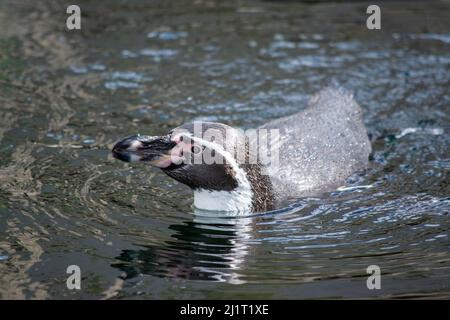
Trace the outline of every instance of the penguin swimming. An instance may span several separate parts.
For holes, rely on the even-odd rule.
[[[326,88],[311,97],[306,108],[295,114],[268,122],[249,134],[224,124],[211,122],[194,122],[183,125],[172,130],[165,136],[148,136],[136,135],[125,138],[116,144],[112,151],[114,157],[123,161],[147,163],[160,169],[169,176],[191,188],[194,192],[194,206],[199,209],[238,212],[261,212],[275,209],[285,199],[311,195],[331,190],[342,185],[347,177],[356,171],[367,167],[371,146],[362,117],[362,111],[352,95],[339,88]],[[259,157],[262,150],[268,154],[271,161],[267,161],[267,157]],[[261,131],[265,135],[257,135]]]

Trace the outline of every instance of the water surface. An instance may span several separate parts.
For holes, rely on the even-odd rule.
[[[28,2],[0,1],[0,298],[77,298],[156,299],[250,298],[275,299],[322,298],[397,298],[450,297],[450,242],[448,237],[450,204],[450,37],[449,4],[441,1],[407,2],[387,2],[382,5],[382,31],[368,31],[365,26],[367,2],[314,3],[255,1],[170,1],[111,1],[104,7],[101,2],[79,1],[82,11],[82,31],[66,31],[64,1]],[[313,198],[293,199],[292,207],[247,218],[214,217],[192,210],[192,192],[155,169],[119,162],[111,157],[110,150],[115,141],[130,134],[162,134],[183,123],[197,119],[223,122],[241,128],[255,127],[273,118],[291,114],[303,108],[309,96],[333,81],[352,91],[365,112],[365,122],[373,138],[374,155],[368,171],[349,177],[347,187]],[[82,291],[66,289],[66,268],[73,263],[82,269]],[[382,290],[366,289],[366,267],[378,264],[382,273]]]

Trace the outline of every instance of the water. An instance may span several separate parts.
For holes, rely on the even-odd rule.
[[[120,299],[177,298],[346,298],[379,297],[387,298],[450,297],[450,242],[448,237],[450,202],[450,107],[450,38],[449,3],[429,1],[425,3],[387,2],[382,5],[382,31],[368,31],[365,27],[365,2],[303,4],[298,2],[238,1],[161,2],[114,1],[103,7],[101,3],[78,1],[82,9],[82,32],[65,30],[65,9],[59,1],[39,3],[0,1],[0,298],[116,298]],[[345,188],[313,198],[293,199],[291,207],[246,218],[215,217],[193,212],[191,191],[152,168],[125,164],[112,158],[109,150],[118,139],[131,134],[162,134],[187,121],[198,119],[224,122],[237,127],[250,128],[300,109],[310,95],[334,80],[353,92],[364,110],[366,125],[373,138],[373,162],[366,172],[352,176]],[[82,291],[66,289],[66,268],[75,263],[82,270]],[[382,273],[382,290],[366,289],[366,267],[378,264]]]

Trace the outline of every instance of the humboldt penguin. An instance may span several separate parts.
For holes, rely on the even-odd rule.
[[[363,120],[361,108],[351,94],[341,88],[330,88],[322,90],[312,96],[304,109],[292,115],[270,121],[256,129],[244,131],[221,123],[199,121],[185,124],[172,130],[163,136],[134,135],[117,142],[112,151],[114,157],[123,161],[147,163],[160,169],[169,176],[191,188],[194,193],[194,206],[202,210],[234,212],[238,213],[253,212],[263,212],[275,209],[285,200],[312,195],[331,190],[345,184],[345,179],[353,173],[367,167],[371,146]]]

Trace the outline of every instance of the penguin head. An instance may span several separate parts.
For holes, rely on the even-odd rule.
[[[169,176],[195,190],[200,189],[219,191],[232,191],[240,185],[236,175],[240,169],[236,156],[245,153],[245,142],[238,130],[224,124],[211,122],[194,122],[183,125],[172,130],[163,136],[134,135],[123,139],[115,144],[112,151],[114,157],[125,162],[137,162],[149,164],[159,168]]]

